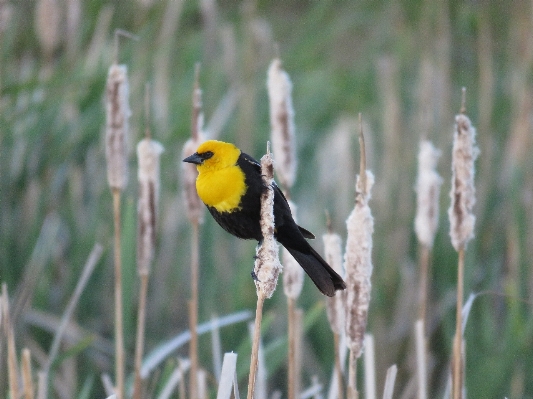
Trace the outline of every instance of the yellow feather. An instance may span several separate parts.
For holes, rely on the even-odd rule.
[[[239,209],[241,197],[246,193],[245,177],[243,172],[240,167],[235,165],[240,154],[240,150],[232,144],[222,142],[214,140],[209,140],[200,145],[197,151],[198,153],[213,152],[213,156],[197,166],[199,174],[196,183],[197,192],[202,201],[207,205],[214,208],[220,212],[232,212]]]

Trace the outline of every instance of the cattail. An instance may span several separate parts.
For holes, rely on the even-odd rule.
[[[297,299],[302,291],[304,280],[304,271],[303,269],[285,247],[282,251],[283,277],[283,281],[284,293],[288,298]],[[295,214],[296,216],[296,205],[292,201],[288,201],[294,220],[296,221]]]
[[[128,102],[129,92],[129,87],[127,77],[127,67],[123,65],[112,64],[109,70],[106,86],[106,148],[107,170],[108,182],[112,190],[123,190],[127,184],[128,178],[128,131],[129,127],[128,120],[131,114]]]
[[[344,262],[346,273],[346,333],[348,346],[356,358],[360,357],[362,353],[367,321],[371,287],[372,262],[371,258],[373,226],[374,222],[368,202],[371,196],[370,191],[374,182],[374,175],[368,170],[364,172],[365,178],[357,175],[356,191],[357,195],[355,206],[346,223],[348,232]],[[366,183],[363,187],[362,179]]]
[[[475,193],[474,178],[475,172],[474,163],[480,151],[476,145],[475,138],[476,132],[469,119],[464,113],[456,114],[452,155],[452,186],[450,194],[451,201],[451,205],[448,211],[450,223],[450,233],[452,244],[457,251],[466,248],[468,241],[474,237],[474,231],[475,217],[472,212],[475,201]]]
[[[39,0],[36,5],[35,16],[35,24],[37,36],[44,53],[47,57],[51,57],[54,51],[59,44],[60,34],[61,8],[57,0]]]
[[[342,259],[342,239],[337,233],[329,232],[323,235],[324,248],[325,256],[325,260],[339,275],[343,276]],[[333,332],[336,334],[341,335],[344,327],[344,291],[337,291],[333,297],[326,298],[326,311],[329,323]]]
[[[191,138],[184,144],[181,160],[193,154],[201,143],[205,141],[203,129],[204,119],[202,109],[202,92],[199,86],[199,67],[197,64],[195,75],[195,86],[193,90],[192,105]],[[198,174],[196,165],[188,163],[180,162],[183,172],[184,183],[183,190],[184,200],[187,210],[187,215],[192,224],[203,223],[204,206],[197,193],[196,186],[196,181]]]
[[[291,94],[292,90],[292,84],[288,75],[282,68],[281,59],[275,58],[271,63],[268,72],[267,86],[268,90],[270,105],[270,113],[271,135],[273,148],[273,152],[276,158],[276,170],[281,186],[286,190],[292,187],[295,179],[296,171],[296,160],[294,140],[294,113]]]
[[[418,158],[418,176],[416,185],[417,201],[417,211],[415,219],[415,230],[419,241],[428,248],[432,248],[439,221],[439,203],[440,187],[442,184],[442,179],[436,170],[438,160],[441,154],[440,150],[436,149],[430,141],[423,139],[420,143],[420,148]]]
[[[159,142],[146,138],[137,143],[137,153],[139,165],[138,172],[139,190],[138,213],[138,246],[137,261],[139,274],[148,274],[153,256],[156,236],[156,222],[158,211],[160,179],[160,155],[165,149]]]
[[[266,188],[261,197],[261,231],[263,236],[263,240],[256,250],[256,259],[254,267],[256,289],[266,298],[270,298],[275,290],[279,273],[282,267],[279,261],[279,248],[274,236],[274,214],[273,210],[274,202],[274,192],[272,187],[274,172],[272,154],[268,151],[261,159],[261,171],[264,184]]]

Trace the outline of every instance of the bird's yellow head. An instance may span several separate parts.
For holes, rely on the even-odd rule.
[[[230,143],[214,140],[209,140],[202,143],[194,154],[182,160],[185,162],[196,164],[199,172],[214,170],[218,170],[233,166],[235,165],[241,152],[236,146]]]
[[[204,203],[210,207],[214,208],[219,212],[232,212],[240,208],[241,199],[246,191],[245,176],[242,170],[237,164],[241,152],[237,147],[232,144],[220,141],[210,140],[203,143],[198,147],[196,152],[182,161],[195,164],[199,173],[196,182],[197,193]]]

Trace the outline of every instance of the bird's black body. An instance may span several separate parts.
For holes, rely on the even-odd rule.
[[[279,188],[274,182],[274,202],[275,236],[278,242],[284,246],[299,263],[322,293],[329,296],[333,296],[336,290],[346,288],[344,281],[322,258],[307,242],[305,238],[314,238],[313,234],[297,225],[292,216],[288,202]],[[236,164],[244,171],[246,190],[237,209],[231,212],[219,212],[216,208],[208,206],[210,213],[222,228],[234,236],[244,239],[254,239],[262,242],[262,235],[260,225],[260,199],[265,187],[261,175],[261,168],[259,163],[249,155],[241,152]]]

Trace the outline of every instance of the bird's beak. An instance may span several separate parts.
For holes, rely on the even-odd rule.
[[[182,160],[185,162],[199,165],[203,163],[204,159],[201,157],[200,157],[198,153],[195,153],[190,156]]]

